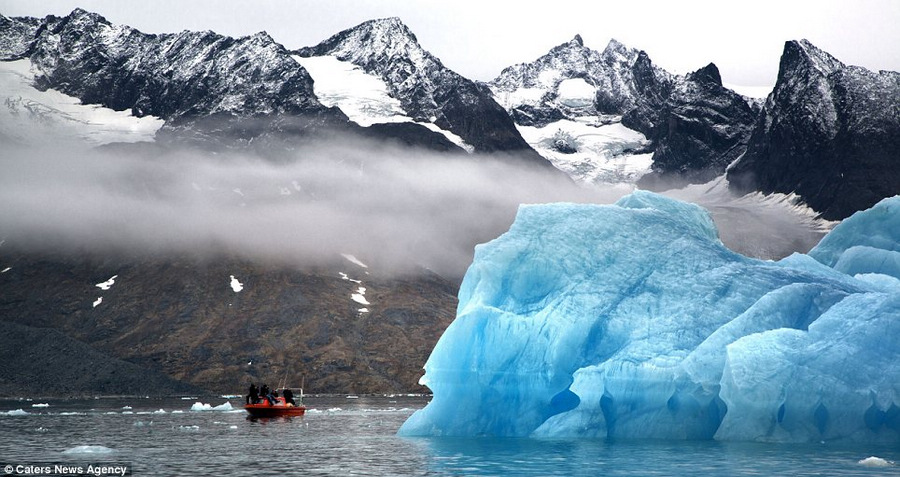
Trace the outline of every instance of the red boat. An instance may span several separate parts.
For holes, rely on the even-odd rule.
[[[275,399],[275,404],[270,404],[268,400],[263,399],[260,403],[254,404],[246,404],[243,408],[253,417],[278,417],[287,416],[291,417],[296,416],[304,416],[306,408],[303,404],[295,406],[286,403],[284,397],[279,397]]]

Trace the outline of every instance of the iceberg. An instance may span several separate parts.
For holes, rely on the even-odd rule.
[[[736,254],[722,244],[710,215],[701,207],[639,190],[611,205],[555,204],[521,206],[509,232],[479,247],[461,285],[457,317],[435,345],[420,382],[433,390],[433,400],[404,423],[398,434],[409,436],[501,436],[705,439],[778,442],[854,441],[900,443],[900,279],[895,255],[900,249],[900,195],[845,220],[807,254],[795,254],[779,261],[763,261]]]

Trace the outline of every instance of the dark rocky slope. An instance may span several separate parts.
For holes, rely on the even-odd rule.
[[[754,127],[746,153],[728,172],[729,183],[738,192],[753,191],[795,193],[826,219],[841,219],[872,206],[882,198],[900,194],[900,73],[884,71],[876,72],[844,64],[805,40],[786,42],[775,87]]]
[[[0,324],[4,330],[0,335],[0,396],[17,397],[81,396],[122,395],[158,396],[198,392],[198,388],[189,384],[177,381],[158,371],[153,371],[98,351],[86,344],[70,337],[57,329],[37,328],[3,320]]]
[[[74,258],[10,252],[7,245],[3,263],[12,268],[0,275],[0,313],[6,322],[17,326],[3,336],[4,353],[15,353],[24,348],[33,349],[10,361],[35,360],[31,365],[0,366],[0,392],[21,395],[16,389],[34,384],[43,395],[82,393],[128,394],[150,392],[133,380],[138,368],[149,374],[146,386],[162,390],[190,389],[156,377],[163,374],[193,386],[216,392],[242,392],[250,380],[274,385],[286,378],[297,387],[304,378],[308,393],[425,392],[417,383],[423,365],[440,335],[455,315],[457,285],[427,272],[407,277],[367,275],[359,267],[338,257],[333,268],[298,270],[288,267],[254,264],[233,259],[200,262],[192,259],[118,258]],[[366,287],[367,313],[350,297],[360,285]],[[233,274],[244,287],[237,293],[228,285]],[[106,291],[95,286],[115,276],[114,284]],[[72,381],[58,381],[58,377],[84,375]],[[341,278],[342,271],[362,284]],[[87,375],[83,363],[94,364]]]

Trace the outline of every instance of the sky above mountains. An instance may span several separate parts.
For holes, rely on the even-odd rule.
[[[415,32],[420,43],[452,69],[472,79],[491,80],[506,66],[535,59],[579,33],[587,46],[601,51],[611,37],[647,52],[656,64],[674,73],[687,73],[715,61],[726,83],[748,86],[771,86],[775,81],[784,41],[805,38],[845,63],[873,69],[900,70],[900,2],[893,0],[818,0],[734,2],[699,0],[673,2],[648,0],[579,2],[574,0],[529,3],[462,0],[447,2],[432,0],[306,0],[301,2],[278,0],[255,2],[227,0],[161,0],[144,3],[132,0],[0,0],[0,14],[11,16],[65,15],[77,7],[102,14],[112,23],[129,25],[151,34],[185,30],[211,30],[231,36],[242,36],[265,30],[289,49],[313,45],[337,32],[373,18],[398,16]]]

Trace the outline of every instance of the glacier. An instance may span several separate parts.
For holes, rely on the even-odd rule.
[[[702,207],[638,190],[612,205],[560,204],[522,205],[508,233],[478,247],[460,289],[457,317],[440,338],[426,364],[421,382],[433,391],[432,401],[402,424],[400,436],[500,436],[702,439],[775,442],[900,442],[900,195],[842,221],[809,254],[795,254],[778,261],[762,261],[734,253],[723,245],[710,215]]]

